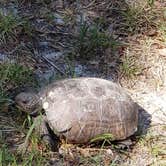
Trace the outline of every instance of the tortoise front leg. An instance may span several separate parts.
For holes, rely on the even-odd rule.
[[[46,116],[42,115],[43,116],[39,116],[35,118],[34,117],[35,129],[36,133],[39,135],[46,145],[48,145],[52,151],[55,151],[56,149],[57,138],[53,132],[53,130],[52,132],[47,122],[47,120]]]

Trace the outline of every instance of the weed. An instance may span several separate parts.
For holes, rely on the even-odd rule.
[[[43,165],[45,163],[45,159],[42,155],[42,153],[38,150],[34,148],[28,153],[23,155],[17,154],[13,154],[9,151],[8,147],[4,144],[0,150],[0,165],[3,166],[10,165],[15,166],[19,166],[21,164],[23,166],[28,166],[26,165],[30,166],[34,165],[34,164],[38,166],[39,165]]]
[[[43,146],[45,145],[40,145],[41,143],[41,138],[33,132],[35,127],[37,126],[35,125],[40,125],[41,121],[41,117],[38,118],[38,120],[33,122],[30,116],[28,116],[27,119],[28,126],[29,128],[26,136],[25,141],[21,147],[22,148],[24,149],[20,149],[22,153],[22,158],[25,158],[25,161],[23,161],[22,165],[25,165],[35,163],[36,165],[40,165],[44,163],[45,161],[44,156],[43,158],[42,153],[43,149],[45,149],[47,148]],[[28,153],[25,153],[28,147],[29,146],[30,146],[29,149],[30,147],[29,151],[26,152]]]
[[[165,23],[161,23],[159,27],[159,32],[160,30],[162,40],[166,43],[166,23],[164,22]]]
[[[141,68],[137,63],[135,57],[129,56],[128,57],[129,52],[127,50],[127,54],[122,60],[122,62],[120,66],[120,71],[122,74],[123,75],[127,77],[128,78],[133,78],[139,74],[140,74],[142,70]]]
[[[29,83],[29,84],[33,84],[34,82],[34,80],[32,70],[21,65],[14,63],[4,63],[6,64],[1,64],[0,69],[0,86],[3,91],[2,92],[6,91],[12,88],[16,88],[17,87],[22,86]]]
[[[32,122],[32,119],[28,116],[25,123],[27,123],[28,130],[27,132],[25,128],[22,128],[20,132],[21,132],[25,131],[27,134],[25,140],[26,141],[22,144],[18,146],[20,147],[17,149],[17,151],[10,152],[10,147],[7,146],[7,141],[5,145],[5,140],[2,142],[0,142],[1,146],[0,153],[0,165],[4,166],[9,165],[16,166],[20,165],[25,166],[39,165],[43,165],[46,161],[44,157],[43,156],[43,150],[45,150],[47,148],[41,144],[41,140],[36,134],[32,132],[34,128],[36,123]]]
[[[166,151],[160,143],[160,145],[158,144],[154,145],[153,146],[151,149],[152,154],[157,157],[157,156],[162,155],[166,155]]]
[[[124,18],[123,29],[126,33],[126,31],[132,34],[134,33],[143,32],[147,30],[149,29],[147,28],[153,27],[153,29],[157,26],[155,22],[156,15],[155,10],[146,10],[145,11],[144,6],[129,6],[126,10],[121,12],[121,13]]]
[[[97,25],[90,27],[85,23],[80,27],[80,31],[76,42],[77,52],[78,56],[81,58],[89,59],[94,57],[95,55],[99,54],[105,50],[106,48],[110,47],[114,49],[115,49],[118,43],[108,34],[107,33],[106,31],[102,31]]]
[[[0,11],[0,40],[1,42],[5,42],[6,44],[7,40],[16,39],[19,33],[24,32],[26,34],[31,35],[31,31],[28,20],[24,19],[21,19],[11,14],[5,15],[3,15]]]
[[[16,166],[16,159],[14,155],[10,153],[6,145],[5,144],[3,145],[2,146],[0,150],[0,164],[1,166],[5,166],[11,164],[11,163],[15,166]]]
[[[151,6],[153,6],[155,1],[156,0],[147,0],[147,3]]]
[[[110,166],[118,166],[118,164],[116,164],[117,158],[115,158],[110,164]]]
[[[90,141],[91,143],[100,141],[104,141],[103,142],[101,146],[101,149],[103,149],[106,143],[110,144],[111,146],[111,142],[109,141],[113,140],[113,135],[110,133],[104,133],[106,134],[102,134],[97,136],[91,140]],[[102,151],[100,151],[100,152],[97,156],[91,157],[92,158],[90,159],[96,163],[100,163],[102,159]]]
[[[98,156],[94,156],[90,157],[90,159],[91,165],[92,163],[96,165],[101,165],[102,161],[102,156],[100,155],[96,155]]]
[[[32,120],[30,116],[28,116],[27,121],[28,121],[29,129],[26,136],[24,143],[20,146],[19,150],[24,154],[26,152],[29,140],[35,127],[35,123],[32,123]],[[32,145],[34,145],[33,143]]]
[[[71,78],[75,78],[76,76],[75,67],[74,60],[74,56],[73,58],[71,54],[70,57],[66,57],[65,59],[66,67],[66,72]]]
[[[111,141],[113,139],[113,135],[109,133],[104,133],[106,134],[102,134],[97,136],[90,141],[91,143],[99,141],[103,141],[104,140],[106,142],[110,143],[110,139]]]
[[[5,63],[0,65],[0,104],[1,110],[5,106],[11,103],[12,102],[8,97],[8,91],[13,89],[16,88],[21,87],[27,85],[31,85],[35,86],[36,81],[35,80],[33,76],[33,74],[32,70],[29,69],[18,64],[13,63]]]

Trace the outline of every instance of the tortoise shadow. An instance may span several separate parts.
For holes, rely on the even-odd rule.
[[[136,102],[138,109],[138,119],[137,130],[134,134],[123,140],[119,141],[115,141],[111,142],[115,145],[116,145],[116,150],[122,149],[120,150],[126,150],[134,148],[134,146],[135,146],[138,141],[139,143],[140,138],[143,136],[144,136],[148,133],[149,127],[150,129],[151,123],[152,115],[150,114],[142,107],[137,103]]]
[[[138,107],[138,121],[137,130],[135,134],[133,135],[138,136],[142,136],[147,134],[148,130],[150,127],[151,123],[152,115],[148,113],[145,109],[138,104],[137,103]]]

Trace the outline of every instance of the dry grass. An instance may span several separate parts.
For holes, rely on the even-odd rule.
[[[143,0],[139,1],[115,1],[106,0],[87,1],[78,1],[74,3],[67,1],[63,4],[59,1],[37,1],[34,4],[31,0],[20,3],[20,15],[23,15],[34,28],[32,31],[26,30],[26,23],[24,20],[18,21],[18,17],[12,15],[0,16],[1,21],[0,26],[2,43],[6,42],[7,47],[2,44],[0,46],[3,53],[10,53],[13,57],[17,56],[21,64],[30,66],[33,60],[33,69],[37,69],[41,71],[51,66],[43,62],[34,52],[38,45],[35,43],[44,42],[49,43],[49,49],[55,49],[66,54],[70,59],[73,71],[78,58],[82,58],[83,63],[90,66],[91,65],[104,77],[106,68],[107,76],[111,75],[114,70],[118,73],[119,80],[123,86],[128,88],[135,101],[136,101],[147,111],[153,115],[152,119],[154,124],[162,121],[155,117],[164,117],[165,103],[165,97],[164,90],[166,90],[166,63],[164,50],[166,39],[166,26],[163,20],[162,10],[164,11],[163,7],[165,2],[159,2],[157,1],[153,4],[146,4],[152,2]],[[141,138],[134,147],[124,151],[116,150],[109,145],[99,148],[81,147],[75,146],[65,147],[61,146],[59,152],[53,153],[48,151],[41,143],[37,136],[33,134],[29,137],[29,147],[27,153],[22,155],[16,153],[17,145],[23,142],[28,132],[33,126],[27,119],[18,113],[8,110],[8,105],[3,104],[3,110],[0,110],[0,165],[27,165],[28,163],[34,165],[49,165],[53,164],[62,165],[103,165],[107,166],[124,165],[149,165],[154,166],[161,165],[165,166],[165,125],[157,125],[157,127],[152,126],[147,135]],[[5,79],[1,79],[3,86],[1,92],[10,90],[23,84],[31,80],[29,70],[25,70],[15,65],[12,69],[7,64],[7,68],[0,70],[0,75],[3,75],[6,70]],[[62,64],[66,64],[66,59],[54,60]],[[30,36],[30,40],[26,40],[24,32]],[[17,41],[12,45],[9,39]],[[31,8],[36,10],[33,16]],[[3,97],[3,101],[11,100]],[[8,50],[8,46],[15,51]],[[83,28],[84,23],[88,26]],[[18,119],[24,119],[22,122]],[[8,0],[4,3],[8,4]],[[12,144],[16,145],[13,148]]]

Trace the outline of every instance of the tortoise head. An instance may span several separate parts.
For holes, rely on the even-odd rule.
[[[21,110],[31,115],[35,115],[42,110],[42,106],[41,101],[38,95],[34,93],[28,92],[22,92],[16,96],[15,99],[16,106]]]

